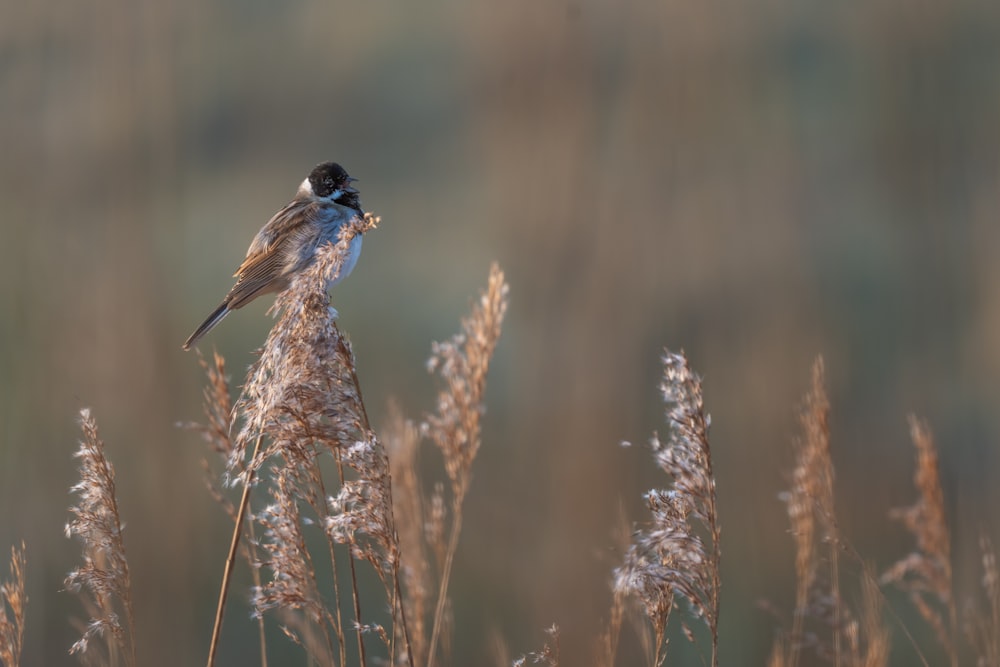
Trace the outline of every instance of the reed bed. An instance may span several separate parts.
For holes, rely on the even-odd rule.
[[[259,664],[268,665],[267,627],[273,623],[302,650],[310,665],[451,665],[451,639],[461,624],[452,611],[451,582],[475,460],[481,447],[488,373],[508,307],[508,286],[498,265],[491,267],[485,288],[452,338],[432,345],[428,368],[439,385],[430,412],[413,419],[395,405],[379,430],[369,421],[351,342],[338,326],[325,286],[336,275],[351,237],[372,230],[379,220],[369,214],[354,221],[274,303],[279,316],[234,402],[223,356],[199,359],[206,373],[203,422],[184,424],[206,441],[205,478],[209,493],[233,522],[234,531],[222,570],[218,609],[207,665],[227,663],[217,652],[234,567],[239,559],[251,572],[250,601],[259,637]],[[893,639],[910,644],[926,666],[929,641],[954,665],[1000,665],[1000,577],[991,540],[985,533],[980,540],[982,575],[978,594],[959,606],[936,446],[929,425],[913,416],[908,423],[916,455],[914,504],[889,512],[913,536],[914,548],[880,573],[855,550],[839,528],[824,362],[817,358],[800,412],[800,435],[795,439],[789,489],[781,494],[787,512],[794,558],[795,598],[786,623],[778,621],[768,667],[829,664],[847,667],[889,666]],[[705,664],[743,664],[738,656],[719,656],[723,539],[702,381],[682,353],[663,353],[660,391],[667,427],[646,444],[654,464],[665,476],[664,484],[643,494],[650,516],[632,525],[618,565],[610,572],[609,609],[604,632],[593,645],[594,666],[618,665],[624,625],[630,624],[650,666],[669,664],[671,622],[696,644]],[[80,476],[65,533],[82,545],[81,564],[66,576],[65,588],[78,596],[87,619],[78,622],[80,639],[67,649],[87,665],[139,665],[124,526],[115,491],[115,472],[106,456],[95,418],[85,409],[81,411]],[[12,549],[9,578],[0,585],[0,662],[7,667],[21,665],[27,602],[25,548]],[[553,623],[541,648],[513,658],[501,638],[491,651],[498,663],[560,665],[560,631]],[[903,591],[925,627],[904,627],[884,594],[889,588]],[[427,445],[439,450],[443,468],[438,479],[424,480],[419,463]]]

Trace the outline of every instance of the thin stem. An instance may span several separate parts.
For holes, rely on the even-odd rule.
[[[833,599],[834,627],[834,663],[836,667],[840,667],[842,663],[842,618],[841,599],[839,582],[840,578],[839,567],[839,533],[835,533],[831,545],[831,588]]]
[[[265,625],[263,616],[262,614],[257,617],[258,625],[261,662],[261,667],[268,667],[266,646]],[[251,546],[247,546],[247,553],[251,566],[251,576],[255,587],[259,590],[261,586],[261,581],[259,569],[253,566],[253,561],[255,554]],[[249,544],[254,545],[256,541],[254,523],[250,522],[248,529]]]
[[[714,562],[712,568],[712,603],[714,610],[711,626],[712,638],[712,667],[718,667],[718,639],[719,617],[721,606],[721,577],[720,573],[721,561],[721,532],[715,517],[715,501],[714,494],[711,501],[712,521],[713,556]],[[709,463],[709,478],[714,479],[711,469],[711,463]]]
[[[361,626],[361,611],[356,574],[355,559],[351,549],[351,545],[348,545],[349,566],[350,572],[353,603],[356,623]],[[360,665],[366,665],[366,654],[361,630],[359,628],[356,632],[358,644]],[[339,448],[335,450],[335,458],[338,470],[339,478],[341,485],[345,482],[345,478],[342,459]]]
[[[326,538],[331,563],[335,605],[335,615],[331,615],[327,609],[325,614],[333,628],[337,639],[341,667],[347,664],[345,639],[343,631],[343,626],[339,580],[338,567],[334,542],[327,531],[324,531]],[[317,466],[316,473],[316,482],[320,487],[321,498],[311,502],[315,502],[314,509],[321,518],[324,525],[328,514],[325,505],[327,495],[322,476]],[[339,460],[339,450],[333,455]]]
[[[411,645],[408,631],[405,611],[398,574],[398,562],[394,567],[393,580],[394,578],[394,588],[393,595],[395,599],[395,604],[398,606],[403,633],[405,647],[407,655],[407,664],[413,667],[413,658]]]
[[[394,586],[393,595],[395,599],[393,609],[393,618],[395,622],[396,601],[400,611],[400,616],[408,660],[408,664],[412,667],[413,663],[412,649],[403,604],[399,579],[399,556],[398,551],[393,560],[393,574]],[[358,396],[358,402],[362,419],[362,426],[367,438],[371,440],[373,434],[363,398],[362,389],[356,371],[356,367],[353,363],[348,365],[351,379]],[[392,526],[394,542],[398,550],[399,541],[396,529],[393,509],[391,475],[390,475],[388,487],[389,500],[388,504]],[[342,484],[344,480],[340,458],[338,452],[337,461]],[[353,357],[352,351],[348,347],[345,351],[348,357]],[[391,659],[394,660],[394,647],[390,646]],[[360,624],[360,611],[358,610],[358,621]],[[353,557],[351,563],[353,576]],[[393,643],[395,640],[395,633],[393,633]]]
[[[128,636],[129,640],[128,645],[131,660],[128,664],[132,667],[136,667],[137,663],[136,652],[135,625],[133,607],[131,597],[131,581],[126,558],[122,558],[122,565],[124,576],[124,580],[128,582],[128,586],[125,590],[124,599],[128,629]]]
[[[393,538],[394,542],[397,547],[397,551],[393,558],[393,566],[392,575],[394,584],[393,593],[394,602],[393,611],[393,620],[395,624],[396,604],[398,606],[406,651],[408,663],[411,667],[414,665],[411,643],[406,618],[405,609],[401,590],[399,573],[400,553],[398,550],[399,540],[398,534],[395,527],[393,514]],[[390,474],[389,491],[389,507],[393,508],[391,493],[392,486]],[[393,633],[393,641],[395,641],[395,633]]]
[[[664,642],[664,636],[665,632],[663,628],[658,628],[656,632],[656,650],[650,667],[661,667],[664,660],[665,660],[666,646]]]
[[[454,518],[451,528],[448,547],[438,593],[430,645],[428,652],[427,667],[433,667],[436,649],[443,620],[444,609],[453,561],[457,546],[462,523],[461,504],[461,499],[456,498],[453,504],[453,514]]]
[[[865,561],[859,552],[849,543],[844,543],[842,546],[847,554],[858,564],[862,566],[862,576],[870,578],[874,589],[877,593],[889,615],[890,615],[907,638],[911,647],[919,658],[923,667],[930,667],[929,663],[923,653],[919,645],[907,626],[907,624],[898,614],[894,607],[878,584],[878,582],[868,570],[865,565]]]
[[[245,520],[255,469],[255,465],[263,435],[259,435],[256,440],[248,469],[246,471],[246,481],[235,521],[233,534],[222,581],[207,663],[207,667],[214,667],[228,593],[229,586],[238,548],[242,534],[242,526]]]

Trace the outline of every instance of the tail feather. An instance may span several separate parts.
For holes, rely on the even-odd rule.
[[[229,314],[230,310],[228,300],[222,303],[191,335],[182,346],[184,350],[188,350],[199,340],[219,323],[223,319]]]

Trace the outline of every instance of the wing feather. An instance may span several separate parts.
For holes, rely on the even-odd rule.
[[[317,204],[311,201],[296,199],[289,203],[275,214],[256,235],[247,251],[246,258],[237,271],[233,276],[239,277],[248,265],[258,256],[268,254],[274,250],[281,241],[286,240],[293,229],[311,224],[315,219],[319,211]]]
[[[295,200],[276,213],[254,238],[243,262],[234,274],[238,280],[225,299],[233,310],[239,308],[262,294],[279,291],[288,286],[287,274],[295,265],[295,256],[302,247],[301,236],[309,234],[309,229],[314,226],[322,207],[311,201]]]

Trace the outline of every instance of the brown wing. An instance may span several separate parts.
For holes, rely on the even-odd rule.
[[[295,200],[276,213],[254,238],[244,261],[236,271],[237,281],[225,299],[231,309],[237,309],[261,295],[283,289],[287,284],[286,274],[290,255],[301,242],[304,228],[313,224],[318,208],[313,201]]]
[[[317,205],[310,200],[297,198],[278,211],[261,229],[255,237],[247,251],[246,258],[234,275],[238,278],[255,257],[268,254],[284,239],[288,238],[288,233],[312,220],[316,213]]]
[[[259,255],[254,258],[255,263],[247,267],[247,272],[240,273],[236,283],[230,291],[226,298],[226,302],[231,309],[238,309],[258,296],[271,292],[279,291],[285,287],[288,281],[283,277],[285,261],[279,246],[275,250],[265,255]]]

